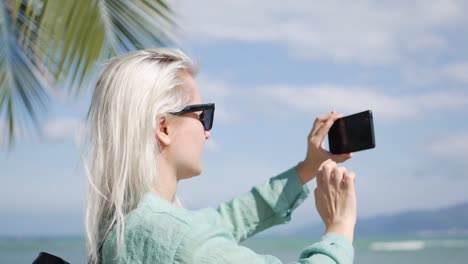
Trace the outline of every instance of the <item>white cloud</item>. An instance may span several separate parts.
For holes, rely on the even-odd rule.
[[[449,136],[445,138],[442,138],[434,142],[427,147],[427,149],[432,156],[439,159],[448,160],[457,160],[466,162],[468,159],[467,155],[468,153],[468,132],[458,134]]]
[[[57,141],[65,140],[69,140],[74,141],[75,137],[81,123],[77,120],[72,118],[62,118],[60,119],[55,119],[51,120],[44,126],[43,131],[45,138],[49,140],[59,140]]]
[[[330,58],[337,61],[348,61],[369,64],[394,62],[406,57],[413,52],[418,54],[422,51],[429,53],[448,46],[448,40],[439,32],[454,25],[463,25],[466,19],[463,10],[466,4],[462,1],[452,0],[385,1],[327,1],[295,1],[287,4],[283,2],[262,0],[254,1],[241,0],[237,1],[202,1],[180,1],[175,3],[174,8],[181,15],[182,27],[189,38],[199,41],[228,40],[247,42],[265,42],[285,45],[291,53],[301,58]]]
[[[461,63],[456,63],[449,65],[448,65],[442,70],[442,74],[444,74],[447,78],[467,84],[468,84],[468,62],[459,62]]]
[[[449,84],[452,88],[454,84],[458,85],[460,84],[464,85],[468,84],[468,61],[457,61],[459,62],[454,62],[443,65],[428,66],[419,64],[411,65],[407,64],[400,67],[403,77],[405,82],[409,83],[409,87],[421,86],[425,86],[433,84],[437,84],[446,89]],[[461,88],[466,89],[466,86],[457,86]]]
[[[421,117],[432,110],[439,110],[446,111],[458,109],[465,109],[468,105],[468,96],[459,94],[454,94],[446,92],[434,92],[422,94],[398,96],[385,94],[374,89],[365,87],[330,85],[317,85],[303,87],[281,86],[262,87],[257,90],[259,100],[264,105],[270,105],[270,109],[278,109],[278,106],[284,106],[282,113],[298,112],[307,113],[324,113],[334,109],[342,114],[351,113],[371,109],[380,119],[391,120],[409,119]],[[275,115],[279,112],[276,110]]]

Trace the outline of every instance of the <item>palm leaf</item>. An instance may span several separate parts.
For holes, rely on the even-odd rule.
[[[4,117],[6,123],[8,142],[12,143],[19,128],[35,124],[35,130],[39,131],[38,113],[45,109],[44,104],[48,100],[47,93],[51,87],[56,89],[66,85],[69,92],[79,93],[93,77],[99,62],[106,58],[133,50],[170,44],[174,38],[170,33],[177,27],[174,21],[175,15],[163,0],[51,0],[4,0],[1,5],[0,19],[0,123]]]
[[[0,122],[6,122],[7,126],[6,137],[8,138],[8,142],[12,143],[16,135],[29,133],[31,129],[17,129],[17,123],[22,128],[28,128],[31,124],[35,125],[35,130],[39,130],[39,125],[37,113],[43,111],[48,98],[44,88],[46,85],[45,80],[38,70],[38,61],[33,61],[27,56],[31,56],[28,50],[28,46],[23,46],[19,40],[20,36],[24,40],[34,38],[34,34],[30,32],[30,26],[24,26],[23,22],[27,21],[26,14],[27,8],[17,13],[17,20],[13,20],[13,6],[11,1],[3,1],[0,7],[0,80]]]
[[[82,87],[87,87],[82,83],[86,78],[90,79],[90,73],[95,72],[96,62],[109,57],[138,49],[166,45],[172,43],[173,37],[169,34],[176,26],[173,19],[174,15],[167,5],[163,1],[151,0],[81,0],[79,1],[49,1],[47,10],[41,25],[44,30],[42,37],[49,40],[53,40],[53,45],[44,41],[47,47],[42,47],[41,51],[50,48],[50,53],[46,56],[51,58],[48,65],[49,71],[55,73],[55,80],[65,80],[71,84],[69,90],[79,92]]]

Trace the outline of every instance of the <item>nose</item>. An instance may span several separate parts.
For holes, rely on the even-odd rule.
[[[210,131],[205,131],[205,139],[208,140],[211,136],[211,135]]]

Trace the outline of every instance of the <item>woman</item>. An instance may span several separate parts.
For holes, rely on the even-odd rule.
[[[209,139],[214,117],[214,104],[202,104],[195,80],[196,70],[191,60],[180,51],[171,49],[155,49],[139,51],[111,60],[102,73],[96,85],[88,115],[89,135],[89,159],[86,167],[89,180],[86,214],[86,225],[88,254],[91,263],[219,263],[281,263],[273,256],[258,254],[237,244],[260,231],[277,224],[290,222],[292,211],[309,195],[309,189],[305,184],[317,175],[316,206],[326,226],[326,233],[321,241],[305,249],[300,256],[300,263],[353,263],[352,239],[356,216],[354,185],[354,174],[336,166],[335,162],[342,162],[350,158],[350,154],[335,156],[322,149],[322,142],[330,127],[339,115],[333,112],[317,119],[308,138],[308,148],[306,159],[247,193],[219,206],[216,210],[210,208],[194,211],[182,208],[175,195],[178,181],[198,175],[202,172],[201,155],[203,144]]]

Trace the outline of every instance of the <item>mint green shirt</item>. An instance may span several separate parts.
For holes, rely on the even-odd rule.
[[[251,191],[239,196],[228,202],[220,204],[217,209],[209,208],[198,210],[190,210],[174,206],[166,200],[152,193],[145,194],[141,200],[137,208],[128,214],[125,219],[125,245],[120,255],[116,258],[116,241],[115,230],[111,231],[103,246],[102,263],[159,263],[163,264],[178,263],[201,263],[212,264],[229,263],[244,264],[248,263],[263,264],[282,263],[279,259],[271,255],[260,255],[238,243],[263,230],[275,225],[287,223],[291,220],[291,212],[309,195],[310,191],[306,185],[302,186],[294,167],[270,179],[266,183],[252,188]],[[298,259],[296,263],[352,263],[354,255],[353,246],[348,239],[338,234],[333,233],[325,235],[319,242],[313,244],[298,252]]]

